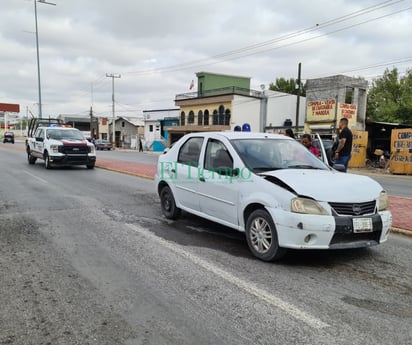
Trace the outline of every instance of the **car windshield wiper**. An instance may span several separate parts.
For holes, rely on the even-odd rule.
[[[253,170],[253,172],[260,172],[271,171],[283,169],[282,167],[255,167],[251,170]]]
[[[306,165],[302,164],[300,165],[291,165],[286,168],[291,169],[312,169],[321,170],[321,168],[310,165]]]

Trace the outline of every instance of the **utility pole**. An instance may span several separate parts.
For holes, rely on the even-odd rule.
[[[112,78],[112,147],[115,148],[115,105],[114,86],[114,80],[115,78],[119,78],[122,76],[119,74],[110,74],[106,73],[106,77]]]
[[[299,121],[300,103],[301,84],[301,63],[299,63],[298,66],[298,70],[297,89],[297,97],[296,108],[295,127],[295,133],[297,133],[299,128]]]
[[[265,132],[266,125],[267,119],[267,109],[268,97],[265,91],[265,85],[263,84],[260,85],[262,91],[261,95],[260,104],[260,110],[259,131],[263,133]]]
[[[93,124],[93,112],[92,107],[91,105],[89,114],[90,116],[90,132],[91,140],[95,139],[94,138],[94,133],[93,129],[94,131]]]
[[[38,104],[39,112],[38,117],[42,119],[42,107],[41,88],[40,67],[39,45],[38,32],[37,11],[37,1],[41,3],[55,6],[57,4],[49,2],[42,0],[34,0],[35,21],[35,22],[35,28],[36,42],[37,62],[38,85]]]

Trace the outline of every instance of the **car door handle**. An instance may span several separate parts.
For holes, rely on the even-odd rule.
[[[205,182],[205,178],[204,177],[200,177],[199,179],[201,182]]]

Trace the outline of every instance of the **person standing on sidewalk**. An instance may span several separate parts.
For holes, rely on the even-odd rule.
[[[340,164],[344,165],[345,169],[344,171],[347,172],[348,164],[351,158],[352,142],[353,135],[351,131],[348,127],[348,118],[342,118],[339,123],[338,145],[335,152],[335,164]]]

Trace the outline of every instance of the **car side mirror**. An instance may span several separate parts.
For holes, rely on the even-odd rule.
[[[333,169],[341,172],[345,172],[345,166],[342,164],[334,164],[332,167]]]

